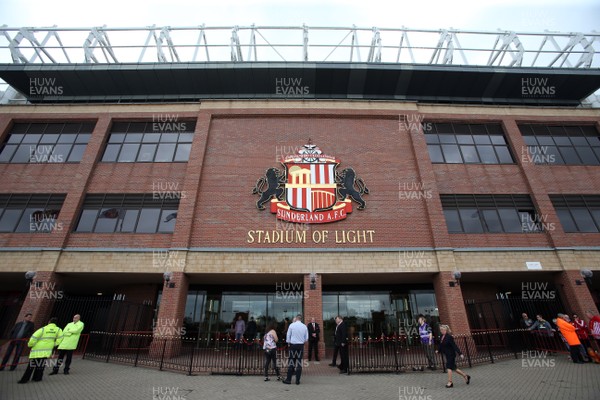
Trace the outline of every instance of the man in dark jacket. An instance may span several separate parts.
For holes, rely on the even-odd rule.
[[[345,323],[342,317],[338,315],[336,318],[336,325],[334,337],[334,343],[340,355],[340,364],[338,368],[340,369],[340,373],[344,374],[348,373],[349,363],[348,347],[347,328]]]
[[[10,369],[11,371],[15,370],[19,362],[25,341],[24,339],[30,338],[34,331],[34,325],[32,321],[32,314],[28,312],[25,316],[23,321],[17,323],[10,332],[9,337],[11,340],[4,357],[0,366],[0,371],[4,370],[5,367],[14,348],[15,352],[12,364],[10,364]]]
[[[320,335],[320,328],[318,323],[316,323],[315,318],[311,318],[311,322],[307,325],[309,336],[308,360],[311,361],[313,350],[314,352],[316,361],[320,361],[319,356],[318,346]]]

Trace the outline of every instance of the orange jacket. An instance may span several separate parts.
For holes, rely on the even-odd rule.
[[[561,333],[567,342],[571,346],[579,346],[581,343],[576,333],[575,327],[561,318],[560,317],[556,319],[556,323]]]

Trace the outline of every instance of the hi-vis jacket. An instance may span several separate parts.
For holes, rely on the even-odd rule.
[[[73,350],[77,348],[78,342],[82,331],[84,327],[84,323],[80,321],[76,323],[72,322],[66,325],[63,332],[64,337],[58,348],[60,350]]]
[[[31,347],[29,358],[47,358],[51,356],[54,348],[62,342],[63,338],[63,331],[53,323],[51,323],[37,330],[31,337],[28,342],[28,347]]]

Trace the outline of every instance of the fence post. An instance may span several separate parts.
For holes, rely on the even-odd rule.
[[[188,376],[190,376],[192,375],[193,363],[194,358],[194,354],[196,347],[197,346],[193,345],[191,350],[190,363],[188,372]]]
[[[167,338],[163,339],[163,347],[161,357],[160,365],[159,370],[162,371],[163,367],[164,357],[166,348]]]
[[[141,336],[139,335],[137,335],[138,340],[137,342],[136,359],[135,357],[134,367],[137,367],[139,355],[140,349],[141,345],[140,347]]]
[[[490,345],[491,339],[489,335],[489,332],[486,333],[487,341],[487,345],[488,353],[492,364],[493,363],[494,363],[493,355],[492,354]]]
[[[395,366],[396,374],[400,373],[399,372],[399,365],[398,356],[397,345],[396,340],[392,339],[393,349],[395,362]]]
[[[464,338],[465,346],[469,368],[472,368],[472,364],[471,359],[467,337],[465,336]]]
[[[108,341],[109,345],[108,347],[106,363],[108,363],[110,359],[112,348],[114,344],[116,336],[117,335],[113,333],[109,339]]]

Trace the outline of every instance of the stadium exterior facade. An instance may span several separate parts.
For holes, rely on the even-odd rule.
[[[32,311],[37,325],[74,304],[86,304],[88,330],[176,332],[192,337],[213,338],[225,333],[236,316],[253,317],[262,329],[267,322],[303,313],[323,324],[321,350],[331,343],[334,315],[347,316],[354,338],[396,333],[411,326],[419,313],[451,325],[456,332],[516,327],[522,310],[531,314],[559,308],[570,313],[598,312],[600,264],[600,108],[581,107],[583,100],[600,87],[600,72],[593,62],[580,68],[437,65],[391,63],[245,62],[90,63],[13,63],[0,65],[0,77],[27,98],[27,104],[4,104],[0,109],[0,230],[0,290],[5,306],[4,327]],[[113,326],[90,297],[137,305],[151,316]]]

